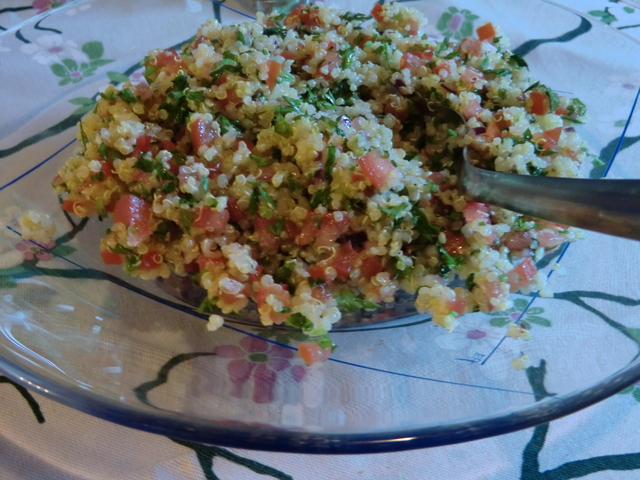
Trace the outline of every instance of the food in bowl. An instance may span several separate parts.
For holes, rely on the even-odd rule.
[[[80,151],[61,168],[53,184],[65,197],[62,208],[81,217],[96,215],[114,220],[99,247],[105,264],[122,265],[128,274],[149,279],[175,274],[190,277],[208,292],[201,311],[240,312],[253,299],[264,325],[285,324],[302,330],[311,340],[300,344],[300,352],[309,364],[327,357],[334,346],[325,333],[349,310],[378,308],[381,302],[391,302],[399,289],[416,294],[416,309],[432,315],[434,323],[452,330],[463,313],[509,309],[511,292],[548,291],[534,263],[563,242],[577,240],[579,231],[466,199],[456,188],[457,159],[465,146],[489,169],[528,175],[577,176],[588,149],[571,127],[586,120],[586,108],[579,100],[558,96],[546,86],[531,80],[525,60],[508,50],[509,40],[490,22],[476,29],[476,36],[454,43],[418,33],[425,21],[418,11],[395,3],[376,6],[369,16],[316,5],[297,7],[290,15],[259,15],[255,22],[224,26],[210,19],[181,51],[154,49],[144,61],[146,82],[106,88],[94,109],[79,124]],[[461,112],[467,124],[448,120],[430,107],[439,103]],[[223,320],[214,312],[209,323],[214,330]]]

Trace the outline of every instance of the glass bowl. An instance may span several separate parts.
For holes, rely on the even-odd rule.
[[[228,24],[253,16],[248,1],[219,3],[165,0],[75,2],[39,16],[0,35],[0,79],[3,114],[0,120],[0,217],[5,228],[0,237],[0,369],[25,386],[73,408],[127,426],[176,438],[224,446],[306,453],[360,453],[390,451],[456,443],[514,431],[569,414],[601,400],[640,379],[640,303],[635,298],[640,288],[635,259],[636,242],[585,232],[585,240],[565,248],[544,260],[555,298],[515,295],[513,309],[503,313],[465,315],[453,334],[431,324],[425,316],[338,331],[330,334],[339,347],[330,360],[307,368],[294,352],[299,338],[290,330],[263,329],[229,322],[215,334],[207,331],[203,316],[165,292],[155,283],[127,277],[117,268],[102,265],[97,244],[106,227],[94,219],[81,221],[65,217],[49,184],[60,166],[76,150],[75,125],[105,86],[141,77],[139,62],[152,48],[180,46],[211,15]],[[587,104],[592,122],[577,127],[593,150],[607,165],[592,168],[590,176],[638,177],[638,122],[631,122],[639,83],[640,45],[620,32],[550,2],[460,1],[410,1],[429,18],[428,34],[459,39],[489,20],[499,25],[531,67],[533,77],[561,92],[579,97]],[[31,208],[52,214],[59,232],[53,243],[38,245],[21,239],[14,228],[18,213]],[[530,328],[533,338],[526,342],[505,337],[505,325],[517,319]],[[354,1],[339,4],[344,8],[368,13],[374,2]],[[532,366],[517,371],[510,362],[526,353]]]

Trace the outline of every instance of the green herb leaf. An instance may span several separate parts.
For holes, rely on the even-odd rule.
[[[258,184],[258,186],[257,187],[260,195],[271,207],[275,208],[277,205],[276,201]]]
[[[249,157],[257,163],[258,167],[266,167],[271,165],[271,163],[268,159],[252,154]]]
[[[516,54],[512,54],[508,61],[511,65],[519,67],[524,67],[528,68],[528,64],[527,63],[521,55]]]
[[[277,236],[280,236],[284,228],[285,220],[284,218],[279,218],[273,225],[267,226],[267,230],[271,231],[273,233]]]
[[[329,186],[325,188],[317,191],[312,195],[310,202],[310,206],[313,211],[320,205],[324,205],[322,206],[328,207],[330,203],[330,196],[331,190]]]
[[[344,70],[347,69],[351,68],[352,65],[355,58],[355,49],[354,47],[351,47],[347,48],[341,52],[342,58],[341,68]]]
[[[412,208],[411,212],[413,216],[413,220],[412,220],[417,232],[426,240],[430,243],[435,243],[435,238],[440,232],[440,228],[430,223],[418,203],[415,203]]]
[[[378,207],[380,211],[395,218],[396,217],[397,217],[407,209],[409,205],[406,203],[400,203],[402,204],[389,208],[384,208]]]
[[[335,145],[331,144],[328,148],[327,158],[325,163],[324,170],[324,175],[326,180],[330,183],[332,180],[332,175],[335,164],[336,156],[336,149]]]
[[[380,305],[366,300],[361,294],[357,294],[351,290],[341,290],[338,294],[334,296],[338,304],[338,308],[344,313],[363,309],[371,310],[380,308]]]
[[[258,190],[257,186],[254,188],[250,198],[250,200],[248,208],[248,212],[250,215],[254,215],[256,213],[259,202],[260,196],[259,190]]]
[[[180,224],[184,231],[188,232],[195,217],[195,213],[191,210],[180,208],[179,220]]]
[[[128,103],[133,104],[137,103],[137,101],[135,97],[129,88],[124,88],[119,94],[120,98],[127,102]]]
[[[286,121],[284,117],[280,115],[276,117],[275,125],[274,126],[275,132],[284,137],[287,138],[291,137],[293,133],[290,124]]]
[[[81,136],[81,140],[83,145],[84,151],[85,152],[86,152],[86,148],[88,143],[89,143],[89,140],[84,130],[82,120],[81,122],[80,120],[79,125]]]
[[[347,12],[340,16],[340,17],[343,21],[348,22],[359,22],[361,23],[372,19],[373,17],[369,15],[362,14],[362,13]]]
[[[540,82],[538,81],[536,82],[528,87],[528,88],[523,91],[523,93],[525,93],[538,87],[539,85],[540,87]]]
[[[314,326],[312,322],[307,317],[300,313],[296,313],[289,316],[285,322],[285,324],[292,327],[297,328],[303,331],[309,331],[313,330]]]

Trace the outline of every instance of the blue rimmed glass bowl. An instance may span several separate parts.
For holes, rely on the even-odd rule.
[[[554,299],[515,295],[514,308],[504,313],[466,315],[451,335],[420,317],[408,322],[383,323],[331,334],[340,347],[330,361],[307,368],[294,352],[299,339],[292,332],[231,323],[212,335],[193,308],[168,295],[156,284],[126,277],[118,268],[101,265],[97,242],[106,227],[96,220],[80,221],[64,216],[49,183],[75,148],[75,123],[93,107],[97,92],[109,84],[140,78],[139,62],[151,48],[179,46],[211,15],[226,23],[244,21],[253,14],[244,2],[211,3],[203,1],[102,1],[72,3],[0,34],[0,97],[4,112],[0,120],[0,216],[4,226],[0,239],[0,369],[22,384],[67,405],[111,421],[176,438],[226,446],[296,452],[327,453],[379,452],[455,443],[513,431],[557,418],[599,401],[640,379],[640,303],[636,298],[640,281],[635,271],[637,243],[586,232],[586,239],[546,260],[549,265],[558,262],[565,274],[546,266]],[[636,141],[640,139],[640,125],[632,118],[640,77],[640,45],[619,32],[549,2],[410,1],[429,17],[428,34],[461,38],[488,19],[500,25],[529,64],[535,78],[563,93],[583,99],[593,120],[577,129],[607,165],[591,169],[590,176],[638,177]],[[59,230],[54,242],[45,245],[23,241],[14,229],[17,213],[29,209],[51,213]],[[534,338],[527,342],[504,338],[504,325],[517,320],[529,326]],[[516,371],[510,362],[524,353],[531,359],[531,368]],[[341,2],[341,8],[367,12],[374,2]]]

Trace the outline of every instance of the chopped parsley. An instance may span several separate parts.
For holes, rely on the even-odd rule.
[[[271,231],[273,233],[277,236],[280,236],[283,231],[285,222],[285,218],[279,218],[273,225],[267,226],[267,230]]]
[[[300,313],[295,313],[290,315],[285,322],[286,325],[292,327],[297,328],[305,332],[309,332],[314,329],[314,324],[307,317]]]
[[[259,168],[260,167],[266,167],[271,165],[271,163],[268,159],[252,154],[251,153],[250,158],[255,161]]]
[[[274,126],[275,132],[284,137],[287,138],[291,137],[293,133],[290,125],[285,119],[282,115],[278,115],[275,120],[275,124]]]
[[[239,75],[243,74],[242,73],[242,67],[236,61],[229,58],[224,58],[224,59],[216,63],[210,73],[212,80],[211,80],[213,84],[217,83],[220,79],[224,73]]]
[[[386,214],[393,217],[397,217],[405,211],[409,206],[407,203],[400,203],[402,204],[389,208],[384,208],[378,207],[380,211],[381,211]]]
[[[380,305],[370,301],[366,300],[362,294],[357,294],[351,290],[342,290],[334,296],[338,304],[340,311],[344,313],[363,309],[372,310],[380,308]]]
[[[189,231],[192,223],[195,217],[195,213],[190,210],[180,208],[179,220],[180,224],[184,231]]]
[[[310,206],[313,211],[320,205],[324,205],[322,206],[328,207],[330,202],[330,196],[331,190],[329,186],[325,188],[317,191],[312,195],[310,202]]]
[[[435,243],[435,238],[440,232],[440,228],[430,223],[426,216],[417,202],[412,206],[411,212],[413,217],[412,221],[418,233],[431,244]]]
[[[336,149],[335,145],[331,144],[328,148],[327,158],[325,163],[324,170],[324,174],[325,178],[328,182],[332,182],[332,175],[335,164],[336,154]]]

